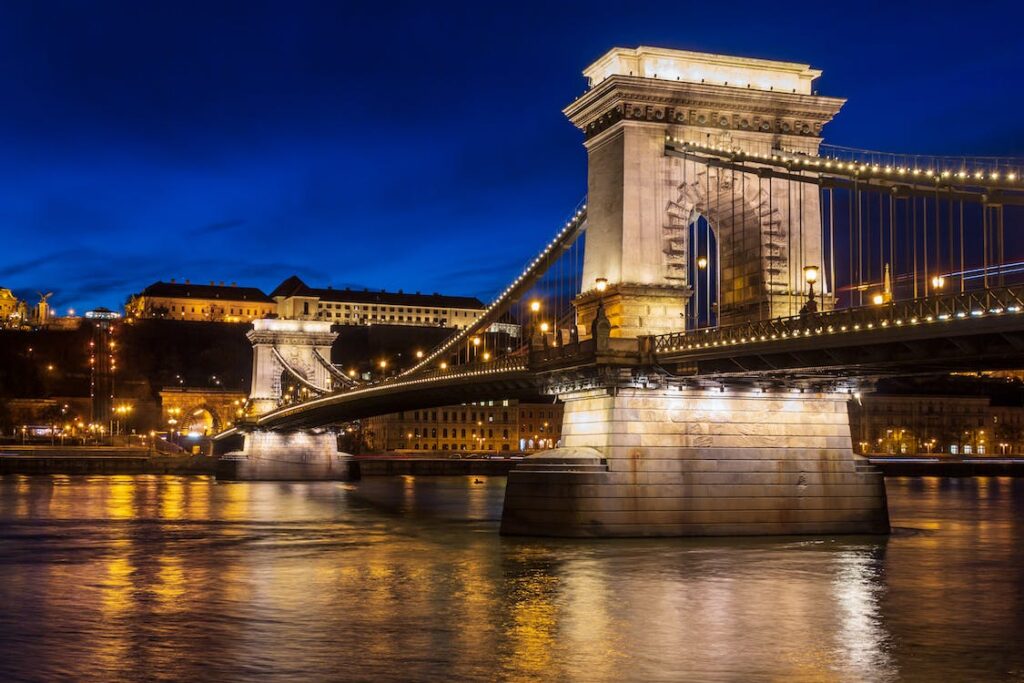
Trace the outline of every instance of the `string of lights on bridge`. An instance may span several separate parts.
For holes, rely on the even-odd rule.
[[[574,238],[579,228],[585,220],[587,204],[583,203],[555,236],[544,248],[524,269],[485,309],[476,322],[453,336],[399,376],[406,376],[416,372],[435,361],[444,354],[492,323],[491,314],[497,311],[517,295],[524,284],[528,282],[551,253],[567,241]],[[442,370],[447,369],[447,363],[443,362],[440,365]]]
[[[324,403],[329,403],[340,398],[347,400],[355,396],[394,390],[400,388],[443,380],[447,381],[500,374],[511,374],[528,370],[527,364],[523,362],[512,364],[503,364],[473,369],[452,370],[443,374],[432,374],[427,376],[411,378],[399,378],[378,384],[354,389],[290,405],[268,413],[259,417],[257,421],[262,423],[266,419],[280,418],[298,410],[304,411]]]
[[[903,178],[930,179],[936,182],[976,181],[980,184],[989,185],[993,184],[1019,186],[1020,176],[1017,172],[1001,173],[997,171],[985,172],[980,170],[956,169],[936,169],[851,162],[836,157],[801,154],[769,154],[746,151],[738,148],[720,145],[703,145],[667,135],[666,140],[671,143],[683,146],[693,151],[708,154],[719,155],[723,154],[761,162],[825,170],[854,177],[869,176],[888,178],[892,177]]]
[[[682,340],[692,335],[711,334],[718,336],[726,335],[730,332],[729,328],[706,328],[702,330],[665,335],[666,338],[679,342],[665,347],[670,351],[698,350],[779,340],[804,338],[814,335],[846,333],[886,329],[892,325],[896,327],[924,323],[945,322],[1008,313],[1017,314],[1024,313],[1024,308],[1018,305],[985,309],[980,308],[952,313],[927,314],[923,316],[911,316],[907,319],[897,318],[891,321],[884,319],[876,324],[872,322],[847,325],[824,325],[817,327],[805,327],[795,330],[776,333],[746,336],[728,339],[688,343],[683,344]],[[862,309],[854,309],[837,310],[834,314],[848,314]],[[799,318],[791,318],[788,322],[805,323]],[[787,319],[782,319],[777,322],[786,323]]]

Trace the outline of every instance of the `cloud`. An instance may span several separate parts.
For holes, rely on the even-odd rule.
[[[79,252],[71,250],[60,250],[62,251],[52,252],[46,255],[15,263],[0,268],[0,277],[6,278],[21,275],[36,270],[54,265],[58,260],[68,258],[80,256]]]

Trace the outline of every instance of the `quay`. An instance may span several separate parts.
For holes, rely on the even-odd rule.
[[[192,474],[212,475],[218,472],[218,458],[203,455],[152,453],[146,449],[111,446],[49,446],[37,445],[15,446],[0,446],[0,474],[46,475],[55,474],[80,475],[163,474]],[[349,466],[348,479],[356,479],[367,476],[465,476],[469,475],[504,476],[523,459],[519,457],[487,458],[460,458],[398,454],[370,454],[352,457]]]
[[[952,477],[1000,476],[1024,477],[1024,457],[997,457],[953,458],[946,456],[892,457],[882,456],[869,458],[870,463],[878,468],[886,477],[918,477],[929,476]]]

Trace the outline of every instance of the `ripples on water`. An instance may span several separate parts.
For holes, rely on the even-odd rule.
[[[899,528],[891,538],[670,539],[614,541],[573,541],[501,538],[496,534],[505,480],[468,478],[388,478],[358,483],[216,483],[204,477],[0,477],[0,681],[268,680],[753,681],[1024,680],[1024,657],[1020,645],[1024,618],[1023,481],[1004,478],[889,480],[892,520]]]

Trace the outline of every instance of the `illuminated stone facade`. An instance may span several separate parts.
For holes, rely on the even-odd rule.
[[[607,354],[609,366],[564,373],[550,389],[565,405],[561,447],[531,456],[509,474],[501,527],[504,534],[619,537],[646,536],[889,533],[884,481],[880,473],[853,452],[846,395],[830,388],[733,386],[700,387],[657,373],[615,367],[614,352],[638,348],[635,338],[685,330],[698,253],[717,266],[719,324],[797,314],[805,299],[804,266],[822,266],[821,224],[818,186],[796,174],[786,180],[726,169],[688,151],[697,145],[765,155],[780,149],[815,154],[823,127],[838,111],[844,100],[814,95],[810,84],[820,73],[807,65],[642,47],[613,49],[584,71],[591,87],[564,112],[585,135],[588,155],[588,205],[582,295],[575,301],[580,338],[594,337],[598,353]],[[692,243],[692,226],[703,217],[717,240],[717,255]],[[822,308],[833,305],[828,282],[818,281]]]
[[[465,328],[474,322],[483,312],[484,306],[477,298],[434,294],[324,288],[313,288],[294,276],[284,281],[270,294],[278,305],[277,313],[280,318],[300,320],[321,320],[340,325],[366,325],[377,324]]]
[[[169,432],[178,432],[184,434],[209,435],[231,427],[243,415],[248,397],[244,392],[185,387],[179,388],[163,388],[159,393],[161,404],[161,427]]]
[[[958,456],[1015,454],[1024,452],[1024,408],[1012,406],[992,406],[990,398],[975,396],[893,395],[869,394],[851,405],[851,424],[855,449],[858,453],[890,455],[939,454]]]
[[[22,312],[23,307],[20,302],[10,289],[4,288],[0,288],[0,327],[17,324],[21,322]]]
[[[615,391],[591,390],[561,396],[566,401],[562,448],[538,454],[509,474],[502,523],[502,533],[563,536],[753,535],[811,533],[888,533],[883,477],[853,455],[847,409],[848,394],[808,393],[760,394],[756,392],[620,388]]]
[[[277,306],[273,300],[257,288],[237,286],[234,282],[229,285],[212,283],[208,285],[194,284],[187,280],[179,283],[172,279],[169,283],[159,282],[150,285],[139,294],[133,296],[126,307],[126,315],[135,318],[154,318],[193,321],[244,323],[276,314]]]
[[[592,290],[599,280],[607,282],[606,300],[612,338],[678,332],[686,326],[687,306],[694,282],[691,247],[690,226],[702,216],[710,225],[719,248],[711,255],[720,289],[718,319],[722,324],[798,313],[805,297],[803,266],[823,264],[818,186],[809,181],[772,179],[717,167],[666,152],[666,142],[675,140],[763,154],[779,149],[815,154],[823,126],[837,113],[844,100],[813,95],[810,84],[821,72],[800,64],[642,47],[613,49],[584,71],[591,85],[586,93],[566,108],[565,113],[585,135],[588,154],[588,219],[582,295],[577,304],[581,336],[587,338],[599,299]],[[831,303],[827,282],[820,282],[823,307]]]
[[[498,452],[516,452],[558,447],[561,437],[562,405],[549,403],[523,403],[511,400],[446,406],[438,408],[408,411],[369,418],[362,423],[364,435],[370,448],[376,451],[410,450],[415,451]]]
[[[246,334],[253,346],[253,372],[250,396],[246,408],[247,415],[259,415],[278,407],[288,399],[282,382],[286,378],[315,393],[324,393],[331,390],[333,381],[328,367],[332,344],[337,337],[328,321],[261,319],[253,321],[253,329]],[[244,438],[242,450],[225,454],[218,463],[218,478],[248,480],[312,479],[346,479],[349,475],[347,455],[338,451],[337,436],[329,429],[280,432],[258,429],[243,423],[240,427]]]
[[[317,392],[331,391],[333,381],[328,368],[332,345],[338,334],[330,331],[331,326],[328,322],[313,321],[265,319],[253,321],[253,329],[246,334],[253,346],[253,371],[250,398],[250,410],[257,415],[277,408],[285,397],[283,378],[288,376],[303,388]]]

